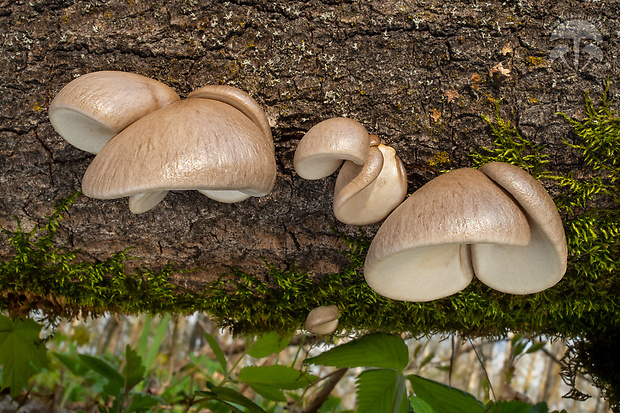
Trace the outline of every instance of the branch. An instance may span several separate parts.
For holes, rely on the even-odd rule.
[[[337,370],[332,373],[330,380],[324,385],[312,400],[306,407],[303,411],[303,413],[316,413],[318,410],[327,399],[335,387],[345,374],[348,370],[348,368],[342,368]]]

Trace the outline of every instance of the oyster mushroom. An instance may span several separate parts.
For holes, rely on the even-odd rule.
[[[333,207],[336,218],[342,222],[355,225],[365,225],[375,223],[383,219],[406,197],[407,179],[404,167],[393,148],[382,144],[376,135],[369,135],[367,131],[359,122],[345,118],[332,118],[319,123],[310,129],[300,142],[295,152],[294,161],[295,170],[302,178],[315,180],[324,178],[332,174],[342,165],[335,186]]]
[[[471,244],[527,245],[530,240],[530,230],[526,217],[510,196],[483,173],[477,170],[466,168],[445,173],[430,181],[415,192],[393,211],[383,223],[372,242],[365,260],[364,273],[368,285],[378,293],[393,299],[409,301],[430,301],[450,295],[464,289],[472,280],[474,273],[471,263]]]
[[[318,335],[325,335],[333,333],[337,327],[339,312],[337,305],[332,305],[328,306],[321,306],[313,309],[308,315],[306,319],[306,328],[310,333]]]
[[[239,202],[251,196],[264,196],[272,190],[276,175],[274,148],[270,130],[266,129],[266,116],[250,96],[232,87],[220,86],[219,90],[223,101],[217,99],[218,94],[211,89],[212,98],[204,98],[200,88],[186,99],[169,105],[147,115],[130,125],[106,144],[93,161],[85,173],[82,185],[84,194],[93,198],[106,199],[129,197],[130,210],[134,213],[142,213],[152,208],[164,198],[169,190],[198,190],[209,197],[222,202]],[[241,110],[225,101],[231,101],[231,96],[241,97],[246,103]],[[263,120],[257,124],[247,114],[249,110],[253,118]]]
[[[50,120],[55,130],[72,145],[82,150],[95,154],[99,152],[108,141],[126,127],[147,114],[178,100],[179,96],[169,87],[155,80],[136,74],[117,71],[101,71],[83,75],[68,83],[56,96],[50,104],[49,111]]]
[[[556,284],[564,275],[567,265],[567,245],[561,217],[551,197],[540,183],[525,171],[513,165],[499,162],[487,163],[479,169],[512,196],[524,212],[530,226],[531,236],[529,243],[523,246],[511,245],[483,244],[472,245],[472,262],[475,274],[483,283],[499,291],[515,294],[527,294],[542,291]]]
[[[534,178],[516,166],[497,162],[487,164],[477,170],[467,168],[451,171],[432,180],[415,192],[386,219],[372,242],[367,255],[364,270],[365,278],[372,289],[389,298],[410,301],[428,301],[448,296],[465,288],[475,275],[484,283],[499,291],[517,294],[535,293],[550,287],[561,279],[566,269],[567,248],[562,223],[556,207],[548,193]]]

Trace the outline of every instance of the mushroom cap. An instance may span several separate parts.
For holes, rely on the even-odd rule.
[[[193,91],[186,98],[199,98],[216,100],[231,105],[240,111],[253,121],[262,131],[268,144],[274,147],[272,134],[268,119],[265,113],[258,103],[247,93],[237,88],[224,85],[207,85]]]
[[[526,217],[510,196],[479,170],[463,168],[438,176],[416,191],[389,215],[380,228],[372,242],[365,261],[364,272],[366,280],[371,288],[380,294],[390,298],[408,301],[429,301],[447,296],[464,289],[473,279],[469,244],[487,243],[491,244],[526,245],[530,239],[530,231]]]
[[[51,102],[49,109],[50,120],[55,130],[68,142],[79,149],[96,154],[114,136],[134,122],[147,114],[178,100],[179,96],[169,87],[155,80],[137,74],[115,71],[101,71],[83,75],[68,83]]]
[[[276,176],[275,156],[272,143],[267,142],[263,131],[243,113],[228,104],[210,99],[192,98],[171,104],[140,119],[126,128],[109,142],[95,158],[85,173],[82,185],[85,195],[96,198],[107,199],[172,190],[200,190],[204,193],[231,199],[233,192],[236,197],[264,196],[272,190]]]
[[[315,125],[304,135],[296,149],[294,157],[294,167],[296,171],[302,178],[310,180],[322,179],[332,174],[339,168],[343,161],[349,160],[359,165],[363,165],[368,155],[370,144],[369,135],[365,127],[355,120],[344,118],[330,118]]]
[[[318,335],[325,335],[330,334],[337,329],[339,312],[337,305],[331,305],[329,306],[321,306],[313,309],[308,315],[306,319],[306,329],[311,333]]]
[[[525,213],[531,230],[531,241],[524,246],[481,244],[472,246],[472,262],[476,276],[488,286],[503,292],[515,294],[526,294],[538,292],[555,285],[565,274],[567,263],[567,245],[562,221],[554,202],[546,190],[536,179],[520,168],[506,163],[494,162],[486,164],[479,169],[501,187],[510,193]]]
[[[376,146],[371,146],[366,161],[362,167],[350,161],[346,161],[340,171],[335,185],[333,209],[337,219],[346,224],[359,225],[366,225],[378,222],[386,217],[405,199],[407,192],[407,176],[404,166],[396,154],[395,150],[388,146],[380,144]]]

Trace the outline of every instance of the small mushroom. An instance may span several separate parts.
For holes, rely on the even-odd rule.
[[[394,149],[382,144],[370,148],[368,157],[365,164],[361,167],[350,161],[346,161],[342,167],[337,179],[334,192],[333,210],[337,219],[346,224],[359,225],[366,225],[376,223],[383,219],[405,199],[407,192],[407,183],[406,172]]]
[[[359,122],[345,118],[332,118],[319,123],[310,129],[300,142],[295,152],[294,167],[298,174],[305,179],[321,179],[330,175],[343,165],[337,179],[334,194],[334,215],[342,222],[354,225],[365,225],[375,223],[383,219],[406,197],[407,181],[405,168],[392,147],[382,145],[377,135],[369,135],[367,131]]]
[[[339,312],[337,305],[332,305],[328,306],[321,306],[311,310],[306,319],[306,328],[310,333],[318,335],[325,335],[333,333],[337,327]]]
[[[409,301],[430,301],[450,295],[464,289],[472,280],[474,273],[471,263],[470,244],[527,245],[530,240],[530,229],[526,217],[510,196],[483,173],[477,170],[465,168],[452,171],[433,179],[415,192],[390,214],[380,228],[372,242],[365,261],[364,272],[366,280],[371,288],[380,294],[393,299]]]
[[[254,113],[251,117],[231,104],[210,98],[202,98],[199,91],[187,99],[169,105],[147,115],[130,125],[106,144],[90,165],[85,174],[82,185],[85,195],[95,198],[106,199],[130,197],[130,210],[136,214],[148,211],[164,198],[169,190],[197,190],[213,199],[223,202],[237,202],[252,196],[264,196],[272,190],[276,176],[276,168],[273,142],[270,131],[264,128],[268,124],[264,112]],[[247,104],[244,109],[252,106],[252,97],[230,87],[221,86],[225,101],[243,95]],[[252,118],[258,119],[264,117],[263,122],[255,123]]]
[[[115,71],[101,71],[82,75],[66,85],[51,102],[49,109],[50,121],[57,132],[72,145],[80,149],[94,154],[98,153],[108,141],[126,127],[147,114],[178,100],[179,96],[170,88],[162,83],[137,74]]]
[[[513,165],[499,162],[487,163],[479,169],[501,187],[510,193],[524,212],[531,230],[531,238],[528,244],[524,246],[488,244],[472,245],[472,262],[476,277],[490,287],[503,292],[515,294],[527,294],[542,291],[556,284],[564,275],[567,265],[567,245],[561,218],[552,198],[540,183],[525,171]]]
[[[370,139],[366,128],[357,121],[346,118],[332,118],[321,122],[310,129],[304,136],[296,148],[294,159],[294,169],[303,179],[314,180],[325,178],[333,173],[342,165],[343,161],[349,160],[358,165],[363,165],[367,158],[370,146]]]

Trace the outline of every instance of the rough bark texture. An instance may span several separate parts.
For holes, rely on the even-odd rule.
[[[154,268],[172,260],[184,267],[202,267],[206,270],[192,276],[198,284],[225,271],[228,264],[256,274],[265,271],[261,257],[285,269],[292,261],[318,275],[339,270],[346,259],[335,250],[343,247],[331,227],[352,234],[358,229],[338,223],[333,216],[331,204],[335,177],[313,182],[298,178],[291,164],[298,140],[312,125],[334,116],[354,117],[396,149],[407,167],[410,193],[443,169],[468,166],[470,150],[493,142],[481,115],[493,115],[494,101],[502,99],[501,114],[515,122],[526,138],[545,145],[552,156],[551,170],[564,171],[574,168],[579,160],[561,141],[570,137],[570,126],[554,113],[560,111],[579,117],[586,90],[597,96],[607,76],[611,81],[611,96],[616,96],[620,71],[616,57],[620,43],[620,4],[610,1],[467,1],[456,3],[439,1],[309,2],[234,1],[223,3],[187,0],[115,0],[105,1],[39,0],[23,1],[5,0],[0,2],[0,225],[14,229],[16,215],[27,230],[49,213],[53,202],[80,189],[81,178],[93,156],[70,146],[51,128],[46,107],[61,88],[78,75],[99,70],[120,70],[141,74],[166,83],[183,96],[206,84],[226,84],[245,90],[264,107],[273,129],[278,167],[277,185],[270,195],[230,205],[218,203],[192,191],[171,193],[156,209],[137,216],[129,212],[126,199],[101,201],[80,197],[62,224],[62,244],[81,249],[87,258],[101,258],[127,247],[135,247],[132,253]],[[557,23],[571,20],[589,21],[601,34],[602,40],[582,40],[576,54],[573,39],[550,40]],[[552,49],[563,42],[569,49],[565,60],[550,60]],[[586,44],[600,49],[603,57],[587,53]],[[507,76],[491,69],[500,63],[510,71]],[[9,252],[5,237],[0,240],[0,256]],[[378,226],[365,228],[371,236]]]

